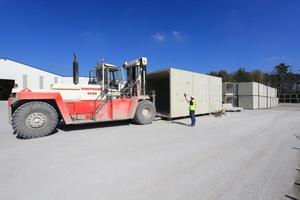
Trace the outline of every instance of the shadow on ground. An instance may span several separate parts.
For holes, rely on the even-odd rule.
[[[190,124],[189,123],[185,123],[176,121],[171,121],[172,123],[185,126],[190,126]]]
[[[122,121],[106,122],[93,123],[85,124],[61,125],[58,126],[58,129],[64,131],[68,132],[69,131],[83,130],[88,129],[92,129],[105,128],[110,127],[123,126],[127,126],[133,123],[127,120],[126,121]]]
[[[48,135],[44,136],[35,137],[31,138],[27,138],[20,135],[15,132],[12,133],[17,136],[16,137],[16,138],[22,140],[33,139],[43,137],[48,137],[57,133],[58,133],[58,131],[56,128],[53,132]]]

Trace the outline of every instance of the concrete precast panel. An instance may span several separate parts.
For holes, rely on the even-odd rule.
[[[259,102],[259,98],[256,94],[255,96],[251,95],[243,95],[238,97],[239,107],[241,107],[245,109],[258,109],[259,107],[258,100]]]
[[[210,112],[214,112],[219,110],[222,109],[222,79],[218,77],[209,76],[209,95],[210,99],[209,102],[209,106]]]
[[[263,85],[265,84],[260,84],[259,82],[259,96],[263,96],[266,97],[267,95],[267,86]]]
[[[265,96],[270,97],[271,97],[271,92],[272,94],[271,87],[267,86],[266,85],[267,91],[267,95]]]
[[[273,93],[272,91],[272,97],[275,98],[277,97],[277,89],[276,88],[272,88]]]
[[[240,82],[242,83],[238,83],[238,95],[255,96],[259,95],[258,92],[258,83],[254,82]]]
[[[273,108],[274,106],[273,104],[274,100],[273,102],[273,97],[270,97],[270,108]]]
[[[272,97],[271,100],[271,108],[274,108],[275,106],[275,100],[274,99],[276,98]]]
[[[274,97],[272,98],[276,97],[275,90],[276,92],[276,89],[271,87],[270,88],[271,92],[270,97]]]
[[[189,116],[189,103],[185,99],[184,95],[186,92],[189,101],[190,96],[194,96],[197,104],[196,109],[196,114],[204,114],[218,110],[222,109],[222,79],[217,77],[181,70],[173,68],[168,68],[160,71],[149,73],[147,76],[147,91],[156,90],[156,106],[158,115],[169,118],[173,118]]]
[[[274,91],[272,87],[267,86],[268,94],[267,92],[268,96],[269,97],[273,97],[273,95]]]
[[[271,98],[272,99],[271,97],[267,97],[267,108],[271,108],[272,106]]]
[[[271,87],[271,93],[270,97],[274,98],[275,96],[275,88]]]
[[[209,105],[210,101],[209,94],[210,96],[209,89],[209,76],[201,74],[193,73],[193,94],[197,103],[196,115],[197,114],[201,114],[208,113],[209,111]]]
[[[189,105],[186,101],[184,95],[186,92],[188,100],[193,94],[193,74],[192,72],[171,68],[170,71],[170,91],[171,107],[170,114],[171,118],[180,117],[189,115],[189,108],[188,110]],[[200,100],[196,98],[195,97],[195,101],[197,102]]]
[[[260,84],[259,82],[258,86],[258,90],[259,94],[257,95],[261,96],[265,96],[262,94],[264,93],[263,89],[264,91],[263,84]]]
[[[270,101],[269,99],[270,104],[270,108],[273,108],[274,106],[273,104],[274,102],[273,98],[274,99],[273,97],[269,97]]]
[[[268,86],[267,86],[263,84],[262,84],[264,89],[263,92],[264,90],[264,95],[263,96],[267,97],[268,95]]]
[[[259,109],[263,109],[267,108],[267,100],[268,100],[266,96],[259,96]]]

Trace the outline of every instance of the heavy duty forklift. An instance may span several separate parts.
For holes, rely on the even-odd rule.
[[[73,67],[73,84],[52,84],[49,90],[34,90],[27,88],[21,90],[13,89],[12,94],[8,101],[10,121],[16,134],[23,138],[31,138],[45,136],[51,134],[57,126],[58,122],[62,122],[66,125],[73,124],[80,124],[121,120],[131,120],[136,123],[142,125],[152,123],[156,115],[155,100],[155,92],[151,90],[151,94],[146,94],[146,74],[147,58],[143,57],[130,62],[125,62],[122,68],[111,64],[105,63],[97,64],[94,70],[90,71],[88,84],[83,84],[79,83],[78,66],[78,62],[74,54]],[[126,72],[126,78],[124,78],[123,70]]]

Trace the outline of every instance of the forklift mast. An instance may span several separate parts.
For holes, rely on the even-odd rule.
[[[133,61],[127,62],[125,62],[123,66],[127,71],[127,83],[130,84],[136,84],[136,87],[138,84],[140,89],[139,93],[142,95],[146,95],[146,72],[147,58],[143,57]]]

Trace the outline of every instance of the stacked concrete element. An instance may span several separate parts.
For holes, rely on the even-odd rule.
[[[263,85],[265,84],[260,84],[259,82],[258,86],[259,85],[258,89],[259,93],[259,109],[263,109],[268,108],[268,90],[267,86]]]
[[[150,90],[155,90],[156,94],[156,106],[158,115],[163,117],[170,118],[184,117],[189,115],[188,106],[189,106],[185,99],[184,94],[185,92],[189,98],[193,95],[197,103],[196,114],[204,114],[214,112],[218,110],[222,109],[222,79],[217,77],[181,70],[173,68],[169,68],[163,70],[147,74],[147,88]]]
[[[238,83],[238,106],[247,109],[258,109],[259,107],[259,91],[258,93],[259,84],[255,82],[245,82],[241,83]]]
[[[223,104],[232,104],[232,106],[237,107],[238,102],[237,101],[237,85],[236,83],[228,82],[224,82],[222,85],[223,100]]]
[[[254,82],[244,82],[242,83],[238,83],[238,98],[239,106],[244,108],[247,109],[263,109],[275,107],[277,105],[276,100],[277,90],[274,88],[267,86],[266,85]]]
[[[270,87],[268,87],[268,108],[272,108],[277,106],[278,105],[277,90],[277,89]]]
[[[275,89],[271,87],[267,86],[267,108],[270,108],[275,107],[275,97],[276,99],[275,94]]]

